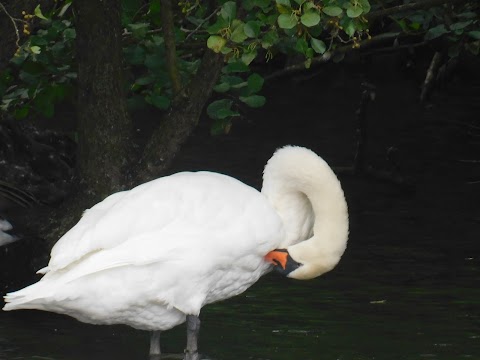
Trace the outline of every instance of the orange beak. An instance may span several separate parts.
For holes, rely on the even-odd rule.
[[[287,265],[287,259],[289,254],[288,254],[287,250],[282,249],[279,249],[271,251],[264,257],[266,261],[272,263],[272,264],[280,266],[285,270]]]

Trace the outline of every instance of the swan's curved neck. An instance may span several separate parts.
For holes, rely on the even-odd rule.
[[[309,279],[320,275],[334,268],[345,251],[348,237],[348,209],[340,183],[331,169],[324,160],[308,149],[297,147],[286,147],[277,151],[267,164],[264,171],[264,180],[262,192],[274,207],[282,219],[285,226],[286,234],[284,246],[294,260],[303,265],[288,275],[290,277],[300,279]]]

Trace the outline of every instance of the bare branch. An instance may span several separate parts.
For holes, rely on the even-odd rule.
[[[196,33],[202,27],[204,23],[210,20],[210,18],[214,16],[219,11],[220,7],[219,7],[216,9],[207,17],[190,33],[188,35],[185,39],[185,41],[186,41]]]
[[[432,59],[423,84],[422,87],[421,95],[420,96],[421,102],[424,102],[429,94],[432,87],[438,71],[442,57],[441,53],[437,51],[434,55]]]
[[[17,49],[20,45],[19,46],[20,39],[20,35],[19,30],[17,26],[16,22],[19,22],[24,23],[24,21],[20,19],[16,18],[15,18],[9,14],[4,5],[0,2],[0,9],[5,13],[12,23],[14,27],[16,35],[16,43]]]
[[[407,11],[416,10],[424,8],[429,8],[435,6],[446,4],[451,4],[449,5],[456,3],[465,2],[468,0],[422,0],[424,1],[419,1],[412,3],[401,5],[394,7],[376,11],[368,14],[367,13],[366,17],[369,22],[378,18],[389,16],[400,12]]]
[[[331,60],[334,56],[344,54],[348,52],[353,50],[357,50],[349,44],[337,48],[331,51],[328,51],[322,55],[312,59],[311,66],[312,67],[325,63]],[[387,33],[376,36],[369,39],[364,40],[358,43],[360,49],[371,47],[391,40],[396,38],[400,35],[399,31],[394,33]],[[265,77],[265,80],[271,80],[280,77],[299,72],[306,70],[304,62],[300,62],[290,66],[288,66],[281,70],[275,72]]]

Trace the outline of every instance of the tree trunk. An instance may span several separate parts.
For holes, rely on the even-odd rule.
[[[145,149],[140,165],[141,166],[138,172],[138,180],[143,181],[162,175],[169,166],[182,145],[193,131],[197,125],[203,109],[210,96],[219,76],[224,63],[223,59],[223,55],[216,54],[210,50],[206,50],[197,73],[185,91],[185,97],[172,108],[164,121],[161,125],[153,134]]]
[[[75,0],[77,43],[78,75],[78,164],[80,177],[96,195],[103,197],[116,190],[122,189],[125,182],[124,169],[127,157],[127,146],[131,128],[130,120],[127,112],[125,88],[122,61],[121,30],[121,5],[119,0],[105,0],[101,1]]]

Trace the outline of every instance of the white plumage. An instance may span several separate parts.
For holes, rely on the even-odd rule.
[[[327,164],[310,150],[298,147],[285,147],[276,152],[265,168],[262,193],[228,176],[210,172],[180,173],[143,184],[131,190],[113,194],[84,213],[82,219],[53,246],[49,265],[38,272],[45,274],[39,282],[19,291],[5,295],[5,310],[37,309],[67,314],[81,321],[96,324],[125,324],[143,330],[166,330],[184,322],[187,315],[198,315],[203,305],[240,294],[273,267],[265,260],[265,255],[281,247],[293,257],[294,268],[284,275],[301,279],[312,278],[332,269],[342,256],[348,238],[348,219],[347,208],[340,184]]]
[[[122,323],[144,330],[165,330],[183,322],[186,314],[198,315],[203,305],[239,294],[256,281],[269,267],[262,257],[279,245],[284,236],[279,217],[258,191],[228,176],[206,172],[189,173],[185,172],[158,179],[124,192],[114,194],[85,212],[80,222],[61,238],[52,250],[50,263],[42,272],[46,273],[39,283],[7,296],[5,310],[16,308],[35,308],[67,314],[85,322],[100,324]]]

